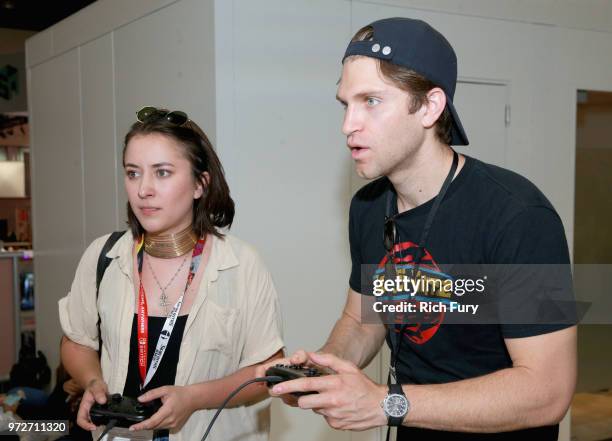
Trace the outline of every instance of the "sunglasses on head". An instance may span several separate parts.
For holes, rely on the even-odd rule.
[[[146,122],[150,120],[156,119],[162,119],[176,126],[181,126],[188,121],[188,117],[186,113],[181,111],[171,111],[161,110],[151,106],[141,108],[137,113],[136,112],[138,121],[142,122]]]

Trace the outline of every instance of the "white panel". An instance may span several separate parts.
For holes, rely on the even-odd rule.
[[[528,23],[560,26],[570,28],[588,29],[612,32],[612,0],[591,0],[587,2],[583,0],[442,0],[370,0],[369,3],[430,11],[436,11],[441,13],[462,15]]]
[[[235,99],[234,64],[234,31],[233,20],[234,8],[233,1],[215,0],[214,7],[214,19],[215,23],[214,32],[215,55],[214,62],[215,72],[216,106],[216,143],[215,147],[219,155],[223,155],[225,149],[231,149],[234,144],[235,125],[234,118]]]
[[[506,154],[506,131],[505,114],[507,94],[505,85],[478,83],[471,83],[459,82],[455,93],[454,104],[470,142],[469,146],[463,147],[459,146],[453,147],[459,152],[488,163],[504,167]]]
[[[83,204],[80,101],[79,92],[78,51],[74,50],[32,69],[30,87],[31,101],[31,145],[33,184],[33,206],[36,216],[33,220],[34,249],[44,252],[63,249],[83,250]]]
[[[348,4],[340,1],[298,2],[289,10],[281,0],[268,2],[265,8],[248,1],[236,2],[234,21],[234,145],[222,147],[223,160],[237,206],[235,232],[256,244],[272,268],[286,313],[286,337],[291,349],[307,344],[311,347],[322,344],[342,306],[347,288],[349,262],[346,223],[349,199],[348,170],[349,154],[340,130],[342,110],[335,100],[336,84],[341,68],[340,60],[348,37]],[[318,329],[305,333],[300,317],[315,315],[320,319]],[[311,27],[315,21],[319,24],[314,32]]]
[[[37,348],[43,352],[53,373],[59,364],[59,346],[62,333],[59,321],[58,300],[68,293],[80,258],[81,250],[77,253],[65,254],[56,254],[36,253],[34,261],[35,287],[35,302],[36,344]]]
[[[215,138],[214,40],[214,17],[212,1],[192,0],[183,0],[142,18],[116,31],[114,36],[116,121],[118,157],[120,158],[123,145],[123,139],[131,124],[136,121],[135,113],[142,107],[149,105],[184,111],[201,126],[214,144]],[[122,173],[118,178],[119,198],[119,207],[125,207]]]
[[[395,6],[405,8],[417,9],[442,12],[450,14],[455,14],[468,15],[480,17],[501,18],[508,20],[524,21],[542,23],[552,23],[554,18],[552,8],[559,0],[514,0],[510,1],[504,0],[375,0],[367,3],[376,3],[382,5]]]
[[[565,0],[561,2],[557,1],[555,7],[551,8],[551,12],[555,15],[555,24],[572,28],[591,29],[596,29],[612,31],[610,17],[610,13],[612,2],[609,0],[589,0],[587,3],[582,0]]]
[[[112,34],[107,35],[81,47],[81,86],[83,133],[84,189],[85,216],[84,223],[86,244],[95,238],[109,232],[120,228],[117,224],[117,175],[118,167],[116,153],[116,144],[114,112],[114,98]]]
[[[54,37],[54,54],[58,54],[88,42],[144,16],[153,13],[157,10],[177,1],[178,0],[98,0],[60,22],[53,27]]]
[[[57,366],[60,331],[57,309],[57,300],[66,294],[73,278],[76,265],[84,247],[83,230],[83,195],[79,82],[79,63],[78,50],[74,50],[30,70],[29,95],[31,118],[32,192],[35,283],[36,299],[37,347],[47,355],[50,366]]]
[[[141,17],[153,12],[179,0],[98,0],[58,23],[28,39],[26,43],[27,65],[31,67],[78,46],[85,44]]]
[[[347,217],[350,197],[349,178],[349,154],[340,130],[342,110],[335,100],[336,82],[340,73],[342,54],[350,33],[349,1],[292,1],[290,9],[282,0],[259,2],[241,0],[229,5],[216,2],[216,15],[226,21],[216,23],[218,84],[219,147],[237,209],[236,221],[232,231],[240,237],[254,244],[271,270],[280,296],[284,317],[284,336],[290,353],[298,348],[318,349],[324,342],[340,314],[348,290],[349,260]],[[274,403],[272,422],[272,439],[348,440],[352,435],[331,430],[319,415]],[[234,32],[226,39],[228,25]]]
[[[53,55],[53,33],[51,29],[46,30],[38,33],[26,40],[26,66],[31,67],[47,59]]]

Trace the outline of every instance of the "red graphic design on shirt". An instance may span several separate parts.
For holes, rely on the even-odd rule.
[[[403,337],[411,341],[412,343],[421,345],[426,343],[435,335],[444,319],[445,312],[433,312],[429,313],[396,313],[395,318],[398,323],[393,332],[400,333],[403,326]],[[410,241],[406,241],[395,245],[392,251],[394,264],[404,266],[410,269],[414,263],[418,250],[418,245]],[[424,254],[419,265],[419,270],[423,269],[427,269],[440,272],[440,269],[434,260],[432,255],[425,249]],[[384,268],[388,261],[388,253],[381,261],[377,267]],[[418,304],[424,301],[414,298],[408,301]]]

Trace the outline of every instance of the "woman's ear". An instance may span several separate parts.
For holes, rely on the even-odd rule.
[[[199,199],[204,193],[205,188],[208,187],[210,180],[210,176],[208,172],[203,172],[200,177],[200,178],[196,183],[196,187],[194,193],[194,199]]]

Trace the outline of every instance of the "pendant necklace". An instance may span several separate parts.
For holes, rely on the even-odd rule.
[[[168,308],[171,304],[169,303],[168,298],[166,291],[173,282],[184,266],[190,254],[186,254],[181,264],[168,283],[163,287],[157,277],[150,262],[150,260],[148,257],[146,260],[152,275],[161,292],[159,300],[159,306],[164,308],[164,312],[167,317],[168,313]]]

